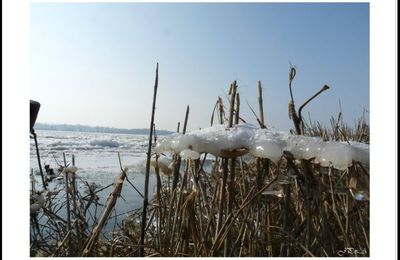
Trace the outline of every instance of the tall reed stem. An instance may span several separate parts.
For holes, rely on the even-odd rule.
[[[172,190],[175,190],[179,181],[180,174],[179,171],[181,163],[181,158],[177,153],[177,161],[174,168]],[[190,109],[189,106],[187,106],[184,123],[183,130],[182,134],[185,134],[186,132],[187,125],[189,114]],[[179,131],[179,123],[178,125],[178,133]]]
[[[143,204],[142,219],[141,225],[140,246],[139,253],[140,257],[144,257],[144,247],[145,231],[147,216],[148,197],[149,183],[150,164],[153,133],[154,118],[156,101],[157,92],[158,84],[158,62],[157,64],[156,71],[156,75],[154,89],[152,109],[151,119],[150,126],[149,131],[150,129],[148,148],[147,154],[146,169],[145,175],[144,194]]]
[[[71,229],[71,218],[70,207],[69,188],[69,173],[68,171],[64,171],[65,173],[65,184],[66,198],[67,216],[67,231],[69,232]],[[67,256],[70,256],[71,250],[71,241],[72,240],[68,239],[68,245]],[[68,167],[67,166],[66,157],[64,152],[63,151],[64,168]]]

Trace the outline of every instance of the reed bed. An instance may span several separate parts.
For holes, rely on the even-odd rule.
[[[262,158],[252,157],[239,150],[227,151],[222,158],[204,154],[197,160],[183,160],[176,154],[172,154],[174,171],[166,171],[156,164],[161,155],[151,152],[152,140],[158,136],[149,136],[148,168],[152,159],[158,184],[151,200],[147,202],[148,194],[144,194],[144,207],[128,214],[120,226],[113,231],[111,239],[100,235],[103,223],[113,218],[111,212],[126,177],[123,170],[103,214],[104,219],[95,222],[99,224],[88,228],[85,209],[96,203],[95,194],[88,195],[86,200],[75,191],[81,210],[73,208],[71,214],[73,222],[69,224],[57,216],[57,208],[69,202],[64,197],[43,208],[42,214],[48,219],[44,225],[50,232],[44,236],[44,227],[38,226],[37,213],[31,214],[31,255],[58,256],[151,256],[174,257],[187,256],[200,257],[223,256],[229,257],[270,256],[369,256],[369,170],[357,163],[343,171],[328,167],[323,167],[306,160],[295,160],[292,154],[286,152],[277,163]],[[295,125],[293,133],[309,136],[318,136],[327,141],[356,141],[369,143],[369,126],[364,116],[356,122],[355,129],[344,124],[341,111],[337,118],[332,118],[329,130],[317,122],[306,122],[301,114],[301,109],[329,87],[324,86],[296,111],[291,86],[296,73],[292,67],[289,74],[289,87],[291,95],[289,106],[289,115]],[[230,128],[244,119],[240,117],[240,98],[236,82],[230,85],[228,104],[218,97],[211,118],[211,124],[227,123]],[[258,86],[259,112],[253,112],[261,128],[267,127],[263,106],[261,81]],[[189,115],[189,106],[186,112],[183,134],[185,133]],[[211,168],[204,167],[206,160],[212,160]],[[155,89],[158,85],[158,65]]]

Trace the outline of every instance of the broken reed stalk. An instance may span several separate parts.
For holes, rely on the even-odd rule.
[[[226,211],[226,215],[229,215],[232,209],[233,205],[233,201],[235,198],[235,189],[234,191],[235,183],[235,158],[231,158],[229,162],[230,162],[229,166],[229,170],[226,174],[229,174],[228,193],[228,206]],[[235,106],[237,87],[236,80],[232,83],[231,89],[232,91],[230,100],[229,119],[229,128],[233,127],[234,121]],[[227,234],[228,238],[225,240],[224,247],[224,256],[226,257],[230,251],[231,243],[230,234]],[[236,109],[235,121],[239,121],[239,114]],[[223,162],[228,164],[228,158]],[[223,196],[221,201],[225,200],[225,196]],[[225,190],[225,186],[223,182],[222,186]],[[225,170],[223,174],[225,175]],[[235,107],[238,108],[238,106]]]
[[[213,126],[214,121],[214,117],[217,109],[219,106],[219,100],[217,100],[214,106],[212,114],[210,121],[210,125]]]
[[[67,216],[67,231],[69,232],[71,229],[71,218],[70,207],[69,188],[69,172],[67,171],[65,171],[65,184],[66,198]],[[68,239],[68,243],[67,256],[70,256],[71,250],[71,241],[72,240]],[[63,152],[64,168],[68,167],[67,166],[66,157],[65,152]]]
[[[304,125],[302,117],[302,111],[305,106],[311,101],[319,95],[324,91],[329,89],[329,87],[328,85],[324,85],[318,92],[311,97],[304,103],[301,105],[298,111],[298,114],[299,122],[301,125],[301,133],[304,134]]]
[[[34,178],[34,172],[32,167],[31,170],[30,177],[31,185],[31,195],[34,195],[36,193],[35,182],[36,182]]]
[[[218,234],[222,225],[223,215],[225,202],[226,186],[228,174],[228,159],[226,158],[222,158],[222,166],[223,170],[222,183],[220,187],[219,200],[218,218],[217,220],[216,227],[215,232],[216,230],[216,234]]]
[[[186,134],[186,130],[188,121],[189,113],[190,109],[188,104],[187,107],[185,115],[185,119],[183,128],[183,132],[181,133]]]
[[[290,68],[289,77],[289,88],[291,100],[291,101],[294,105],[294,101],[292,89],[292,82],[296,75],[296,71],[295,66],[294,68],[291,64]]]
[[[90,256],[91,253],[93,249],[97,242],[99,236],[102,230],[106,224],[116,204],[118,197],[120,197],[121,192],[123,184],[124,181],[127,174],[128,169],[126,168],[125,168],[116,179],[114,184],[115,186],[114,190],[111,192],[107,200],[107,205],[99,221],[99,222],[94,228],[91,235],[88,240],[81,256],[83,257]]]
[[[234,120],[233,122],[234,111],[236,95],[237,87],[236,82],[235,80],[231,86],[232,93],[231,94],[230,102],[229,119],[228,126],[230,129],[233,125]]]
[[[262,123],[261,128],[266,128],[265,122],[264,119],[263,102],[262,93],[262,88],[261,81],[258,81],[258,100],[259,104],[260,118],[260,122]]]
[[[216,225],[215,234],[219,234],[218,233],[222,224],[224,209],[225,206],[226,188],[228,176],[228,161],[230,161],[226,158],[222,158],[221,162],[223,171],[222,174],[222,182],[220,187],[219,198],[219,203],[218,216]],[[229,94],[231,94],[230,103],[229,117],[228,126],[230,129],[233,125],[233,120],[234,106],[236,91],[236,81],[234,81],[234,83],[230,85],[230,89]],[[224,254],[226,254],[226,250],[224,250]],[[218,252],[213,252],[214,255]]]
[[[260,120],[259,118],[253,109],[247,101],[247,104],[249,107],[251,111],[255,117],[261,128],[265,128],[263,124]]]
[[[76,176],[74,171],[71,176],[71,187],[73,206],[73,211],[75,219],[74,224],[75,229],[78,237],[81,238],[81,233],[79,228],[77,219],[80,219],[80,215],[78,211],[76,193],[77,193],[76,186]],[[72,156],[72,166],[75,166],[75,157],[73,153]],[[78,245],[79,247],[79,244]],[[79,252],[79,249],[78,250]]]
[[[292,91],[292,82],[296,75],[296,69],[292,66],[290,67],[289,78],[289,88],[291,100],[289,103],[288,114],[289,112],[289,118],[292,119],[296,130],[296,132],[299,136],[301,134],[300,121],[301,120],[296,113],[295,104]]]
[[[269,173],[269,160],[265,158],[257,158],[257,171],[258,171],[256,180],[258,187],[261,187],[264,182],[265,177],[268,177]],[[258,92],[259,114],[259,119],[257,116],[257,121],[259,122],[260,128],[264,129],[267,128],[265,122],[263,104],[262,89],[262,85],[261,81],[258,81]],[[267,210],[267,217],[265,225],[267,225],[268,230],[269,230],[270,220],[270,202],[267,197],[264,199],[268,200],[264,202]],[[261,214],[260,216],[261,208],[263,203],[257,203],[259,204],[257,217],[262,218]],[[267,239],[265,240],[270,241],[270,231],[268,231],[265,237],[262,237],[262,239]]]
[[[178,201],[177,199],[174,217],[173,221],[171,237],[171,242],[173,243],[175,236],[176,230],[179,230],[181,222],[178,223],[178,218],[181,210],[184,192],[185,188],[186,189],[188,175],[189,163],[187,160],[186,164],[186,167],[184,172],[183,179],[182,179],[180,187]],[[176,248],[178,249],[178,245]]]
[[[311,187],[315,186],[313,182],[314,179],[312,169],[311,171],[311,166],[309,161],[302,159],[301,161],[303,168],[304,166],[305,185],[306,195],[305,199],[306,215],[306,247],[309,251],[311,249],[312,237],[312,213],[311,204],[313,200],[313,188]]]
[[[176,224],[179,205],[179,201],[176,206],[175,215],[172,210],[174,203],[175,198],[178,193],[180,199],[181,194],[182,193],[178,192],[177,186],[180,178],[180,174],[181,158],[178,153],[174,155],[174,160],[176,160],[173,171],[173,175],[172,194],[168,208],[167,224],[166,227],[168,231],[168,235],[170,235],[172,239],[166,239],[165,244],[166,248],[164,250],[166,253],[170,248],[170,243],[173,243],[174,239],[175,231],[175,226]],[[186,109],[184,124],[183,127],[183,134],[187,133],[186,132],[187,125],[189,114],[190,108],[188,105]],[[185,179],[181,184],[181,190],[185,185]],[[178,133],[180,124],[178,121]],[[172,228],[171,226],[172,223]],[[173,218],[172,217],[173,214]]]
[[[312,189],[320,190],[317,186],[320,184],[315,180],[311,165],[309,161],[302,159],[301,162],[304,171],[305,181],[305,190],[306,224],[306,249],[310,250],[312,239],[311,235],[312,231],[312,218],[311,205],[313,198]],[[295,68],[291,65],[289,76],[289,87],[291,100],[289,104],[289,116],[293,121],[296,131],[297,135],[304,135],[304,124],[301,113],[303,108],[311,101],[324,91],[329,89],[329,86],[325,85],[315,94],[304,103],[300,107],[298,113],[296,112],[294,100],[292,90],[292,82],[296,74]]]
[[[161,250],[163,248],[162,243],[162,231],[161,233],[162,228],[162,224],[161,220],[163,219],[163,211],[161,193],[162,184],[160,174],[160,170],[158,166],[158,164],[159,154],[156,154],[155,160],[156,162],[155,171],[157,183],[156,188],[156,200],[155,211],[157,215],[157,227],[156,225],[158,235],[157,240]],[[154,129],[154,143],[157,143],[157,136],[156,131],[155,124],[153,125]]]
[[[156,203],[155,211],[157,215],[157,227],[156,225],[157,231],[158,237],[157,237],[160,248],[162,248],[161,244],[162,238],[161,240],[162,231],[161,233],[161,228],[162,222],[161,224],[162,215],[162,211],[161,192],[161,183],[160,170],[158,166],[158,162],[159,156],[157,153],[155,159],[156,163],[155,164],[156,184]]]
[[[338,224],[342,233],[343,237],[345,241],[345,245],[346,247],[350,247],[350,245],[348,237],[341,221],[340,218],[339,214],[336,207],[336,203],[334,197],[333,187],[331,175],[332,175],[332,167],[329,167],[328,178],[329,176],[329,183],[331,192],[332,206],[332,210],[336,218]]]
[[[176,158],[177,156],[177,161],[174,168],[173,177],[173,183],[172,190],[175,190],[179,181],[180,174],[179,171],[181,163],[181,158],[177,153]],[[190,109],[188,104],[186,111],[182,134],[185,134],[186,132],[187,125],[189,114]],[[179,126],[178,129],[179,131]]]
[[[220,124],[224,124],[224,118],[225,114],[224,109],[223,102],[221,97],[218,97],[218,104],[220,119]]]
[[[230,163],[230,181],[228,185],[229,190],[228,207],[227,214],[229,214],[233,209],[233,207],[235,199],[235,168],[236,162],[235,158],[231,158]],[[240,118],[239,114],[240,108],[240,98],[239,93],[236,93],[236,88],[233,90],[234,94],[232,95],[236,95],[235,100],[235,120],[234,124],[237,125],[239,122],[239,118]],[[235,246],[237,242],[235,243],[234,244],[232,248],[231,244],[231,240],[229,237],[225,245],[224,252],[224,256],[231,256],[233,252]],[[234,98],[233,96],[231,97]]]
[[[286,184],[284,187],[284,197],[283,216],[283,229],[286,233],[290,233],[289,222],[290,199],[291,195],[291,189],[290,184]],[[286,242],[285,243],[283,248],[287,250],[288,250],[289,244],[290,243]]]
[[[34,139],[36,151],[37,158],[38,160],[38,164],[41,176],[43,186],[46,191],[47,189],[47,185],[44,177],[43,170],[41,165],[39,149],[38,147],[37,136],[33,129],[32,128],[31,133]]]
[[[145,174],[144,193],[143,206],[141,226],[140,244],[139,253],[140,257],[144,257],[144,245],[145,231],[147,216],[148,197],[149,183],[150,165],[151,155],[151,151],[153,134],[154,116],[155,112],[156,100],[158,84],[158,62],[157,64],[156,71],[156,75],[154,89],[152,109],[151,119],[150,126],[149,131],[150,129],[149,140],[148,149],[147,153],[146,170]]]
[[[235,112],[236,110],[235,116],[235,120],[234,124],[237,124],[235,125],[239,124],[239,120],[240,118],[239,114],[240,108],[240,97],[238,92],[236,95],[236,107]]]

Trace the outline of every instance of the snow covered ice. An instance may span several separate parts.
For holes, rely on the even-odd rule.
[[[157,143],[156,148],[156,153],[171,152],[176,153],[185,159],[198,159],[201,153],[209,153],[216,156],[227,157],[231,154],[237,154],[238,150],[248,153],[256,157],[267,158],[274,162],[279,161],[285,151],[291,152],[296,159],[313,159],[313,162],[325,167],[332,166],[337,169],[344,170],[353,164],[353,160],[361,163],[365,166],[369,167],[369,144],[354,142],[347,143],[341,142],[323,142],[321,138],[293,135],[287,132],[275,131],[265,129],[261,129],[249,124],[240,124],[229,128],[225,125],[217,125],[198,130],[193,131],[186,134],[174,134],[166,137]]]

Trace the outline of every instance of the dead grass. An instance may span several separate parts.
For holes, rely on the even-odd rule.
[[[82,209],[71,212],[72,228],[68,229],[66,221],[57,216],[57,207],[65,205],[65,199],[53,200],[38,213],[31,214],[31,256],[139,256],[141,250],[145,256],[161,256],[165,257],[188,256],[200,257],[219,256],[337,256],[342,253],[347,256],[369,256],[369,199],[359,200],[355,198],[361,194],[367,198],[369,191],[369,170],[357,163],[343,171],[320,166],[305,160],[298,161],[289,153],[285,153],[281,160],[276,164],[267,159],[253,158],[246,155],[228,156],[224,158],[204,154],[199,160],[181,160],[178,155],[173,155],[174,161],[182,165],[176,169],[172,186],[168,176],[163,176],[156,165],[155,170],[158,179],[156,193],[149,203],[145,216],[146,226],[142,225],[142,211],[138,210],[128,215],[120,227],[115,229],[110,240],[99,234],[90,252],[85,252],[83,246],[93,242],[93,233],[102,231],[88,226],[88,211],[83,209],[96,205],[96,201],[94,192],[85,197],[76,193]],[[343,123],[341,111],[336,119],[332,117],[329,130],[317,122],[301,123],[298,130],[308,136],[321,136],[324,140],[339,141],[355,141],[369,143],[369,124],[364,116],[356,121],[354,129]],[[218,98],[214,111],[211,122],[227,120],[231,124],[238,123],[240,102],[236,94],[236,81],[231,86],[228,116],[226,117],[222,99]],[[261,117],[257,118],[261,127],[265,127],[262,98],[258,98]],[[204,163],[209,158],[213,160],[213,169],[205,169]],[[48,219],[42,225],[38,225],[38,217]],[[292,103],[292,116],[298,116]],[[144,239],[141,244],[141,230],[145,231]]]

